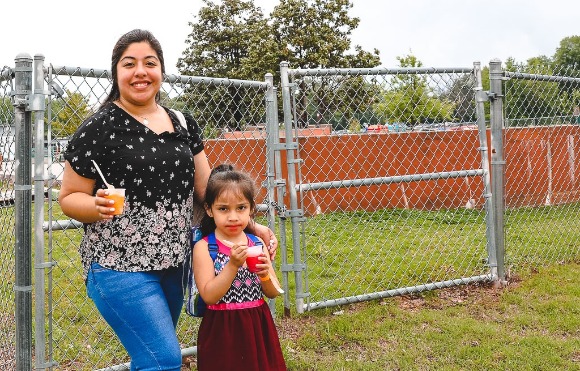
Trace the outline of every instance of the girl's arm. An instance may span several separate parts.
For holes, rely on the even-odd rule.
[[[209,253],[207,241],[201,240],[195,244],[193,251],[193,270],[196,285],[205,303],[209,305],[216,304],[228,291],[236,275],[239,268],[244,264],[247,253],[245,246],[234,245],[231,249],[230,259],[219,274],[215,277],[214,263]]]
[[[283,293],[275,272],[272,265],[269,254],[265,250],[262,255],[258,259],[262,261],[262,264],[257,264],[256,266],[258,270],[257,274],[260,280],[264,294],[268,298],[272,299]]]

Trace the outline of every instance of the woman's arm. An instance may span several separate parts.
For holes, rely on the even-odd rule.
[[[193,159],[194,161],[195,172],[194,179],[194,190],[195,200],[197,204],[203,206],[203,201],[205,197],[205,193],[207,186],[208,181],[211,170],[209,164],[206,154],[203,149],[201,152],[195,155]]]
[[[92,194],[96,180],[83,177],[78,174],[73,170],[68,161],[65,164],[61,189],[59,193],[59,203],[64,214],[83,223],[90,223],[105,219],[112,219],[114,208],[112,208],[113,200],[105,198],[106,190],[102,189],[97,190],[96,195]]]
[[[255,222],[252,223],[249,223],[248,228],[248,232],[252,233],[264,241],[268,241],[264,244],[267,248],[270,255],[271,260],[275,259],[278,241],[273,231],[268,227]]]

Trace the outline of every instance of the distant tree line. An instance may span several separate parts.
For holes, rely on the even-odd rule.
[[[367,51],[351,43],[352,32],[358,27],[360,19],[348,15],[353,3],[349,0],[281,0],[268,16],[250,0],[202,0],[204,5],[190,24],[191,30],[185,41],[187,46],[176,64],[181,75],[263,81],[266,73],[273,74],[275,83],[279,83],[279,69],[281,61],[287,61],[292,69],[347,68],[372,68],[381,65],[378,49]],[[401,122],[411,126],[437,122],[475,122],[474,101],[474,76],[470,74],[442,75],[401,74],[385,76],[315,76],[296,78],[293,88],[293,99],[296,109],[296,126],[331,124],[334,130],[347,129],[356,130],[365,124]],[[245,88],[229,86],[208,87],[187,85],[179,96],[171,98],[164,93],[163,103],[188,112],[200,122],[207,138],[215,137],[223,130],[242,130],[247,126],[265,122],[264,96]],[[577,83],[524,80],[504,81],[506,96],[505,113],[510,120],[571,115],[580,104],[580,88]],[[563,38],[554,55],[533,57],[523,63],[510,58],[504,62],[507,71],[546,75],[580,77],[580,35]],[[53,100],[51,125],[55,136],[68,137],[92,110],[82,94],[67,91],[63,98]],[[416,56],[409,54],[397,58],[401,68],[422,67],[422,63]],[[0,117],[10,117],[11,104],[0,104]],[[484,91],[489,89],[489,68],[482,69]],[[486,103],[487,118],[490,109]]]

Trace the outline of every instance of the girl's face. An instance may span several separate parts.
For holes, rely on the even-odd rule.
[[[250,222],[252,209],[250,202],[240,193],[229,190],[224,190],[216,199],[212,206],[206,210],[209,216],[213,218],[215,222],[217,231],[224,235],[223,237],[233,238],[240,235]]]
[[[143,105],[155,100],[156,95],[160,89],[163,78],[162,74],[161,63],[154,49],[147,42],[131,43],[121,57],[117,65],[117,77],[121,99],[134,105]]]

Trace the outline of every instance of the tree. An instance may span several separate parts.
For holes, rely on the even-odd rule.
[[[178,59],[178,67],[181,74],[188,75],[220,77],[249,80],[264,80],[264,66],[268,53],[263,53],[264,58],[260,64],[248,64],[249,59],[255,60],[263,40],[271,39],[272,32],[260,8],[255,6],[252,0],[223,0],[220,5],[208,0],[203,0],[205,6],[201,8],[197,17],[199,22],[189,22],[193,29],[185,43],[189,45],[183,53],[183,57]],[[227,123],[227,129],[240,130],[249,124],[262,122],[265,115],[262,96],[245,94],[243,89],[233,86],[197,86],[188,86],[184,93],[187,109],[199,122],[204,124],[204,130],[208,137],[215,137],[221,129],[220,124]]]
[[[379,51],[366,52],[358,44],[354,48],[354,54],[350,53],[351,45],[350,36],[360,22],[359,18],[349,16],[348,12],[353,7],[350,0],[281,0],[279,5],[275,7],[271,15],[275,41],[278,46],[278,62],[287,61],[291,68],[342,68],[375,67],[380,64]],[[336,114],[330,108],[346,114],[350,110],[339,100],[329,100],[341,96],[335,92],[348,90],[355,84],[364,88],[365,82],[360,79],[329,77],[314,77],[308,86],[307,79],[299,79],[295,82],[298,88],[296,92],[298,127],[306,127],[310,121],[307,107],[316,107],[314,115],[317,124],[327,122],[330,117],[335,118]],[[349,104],[361,105],[357,95],[351,95]],[[342,89],[343,85],[350,88]],[[341,80],[348,80],[344,84]]]
[[[351,67],[373,67],[380,64],[379,53],[375,48],[373,53],[366,52],[359,46],[354,46],[354,53],[349,54],[351,31],[358,26],[359,19],[347,16],[352,4],[347,0],[282,0],[270,16],[270,22],[264,17],[260,8],[254,6],[253,0],[224,0],[220,6],[208,0],[203,0],[206,6],[201,9],[196,23],[191,23],[192,32],[186,41],[189,45],[177,63],[181,74],[223,77],[251,80],[263,80],[266,73],[272,73],[275,78],[279,78],[279,66],[282,61],[289,61],[292,68]],[[211,105],[201,109],[206,112],[226,115],[215,119],[227,120],[231,129],[236,130],[243,127],[243,118],[239,110],[243,97],[239,96],[239,92],[229,89],[226,94],[205,92],[190,96],[189,100]],[[298,112],[299,122],[303,126],[308,123],[307,107],[317,107],[316,117],[329,116],[323,109],[328,105],[321,101],[307,101],[305,82],[300,80],[297,99],[303,109]],[[313,99],[324,96],[329,83],[320,78],[315,85],[318,91],[309,93]],[[245,106],[255,106],[254,101],[244,101]]]
[[[377,103],[374,108],[377,113],[391,121],[403,122],[413,126],[424,123],[452,121],[455,105],[443,96],[436,96],[433,90],[428,86],[426,77],[416,74],[401,74],[394,77],[391,81],[391,89],[384,92],[381,102]],[[397,57],[401,67],[421,67],[422,63],[413,55],[409,55],[405,57]]]
[[[14,118],[14,107],[10,97],[6,96],[4,96],[0,98],[0,125],[11,125],[13,122]]]
[[[567,76],[571,77],[580,78],[580,36],[571,36],[562,39],[553,57],[553,68],[556,74],[563,76]],[[580,83],[563,82],[559,84],[561,90],[572,96],[580,89]],[[574,104],[576,106],[580,106],[580,103],[577,99]]]
[[[570,115],[573,109],[569,101],[569,94],[563,90],[558,82],[535,80],[533,76],[529,79],[514,79],[506,81],[504,89],[505,99],[505,117],[509,120],[508,124],[525,125],[551,125],[558,117]],[[544,56],[530,58],[524,63],[520,63],[512,58],[507,58],[505,69],[509,71],[529,74],[550,76],[554,75],[552,59]]]
[[[554,69],[558,74],[576,77],[580,77],[580,36],[570,36],[562,39],[553,57],[554,65]]]
[[[373,67],[380,65],[379,51],[375,48],[372,53],[364,51],[358,45],[354,47],[355,54],[348,53],[351,48],[350,36],[359,23],[359,18],[349,16],[348,12],[352,7],[351,0],[281,0],[279,5],[275,7],[271,15],[275,39],[279,47],[279,62],[287,60],[292,68],[340,68]]]
[[[225,77],[237,79],[263,80],[265,72],[261,71],[258,73],[246,65],[251,52],[259,51],[261,44],[261,40],[268,40],[272,32],[260,8],[255,6],[252,0],[223,0],[220,4],[216,4],[209,0],[202,0],[205,6],[201,8],[197,17],[199,22],[189,22],[192,31],[186,40],[187,48],[183,53],[183,57],[178,59],[177,66],[181,74],[188,75],[220,77]]]
[[[87,99],[84,95],[79,92],[70,92],[68,89],[62,101],[56,100],[52,101],[52,120],[51,124],[53,136],[59,138],[66,138],[71,136],[77,129],[85,118],[87,118],[91,112]]]

